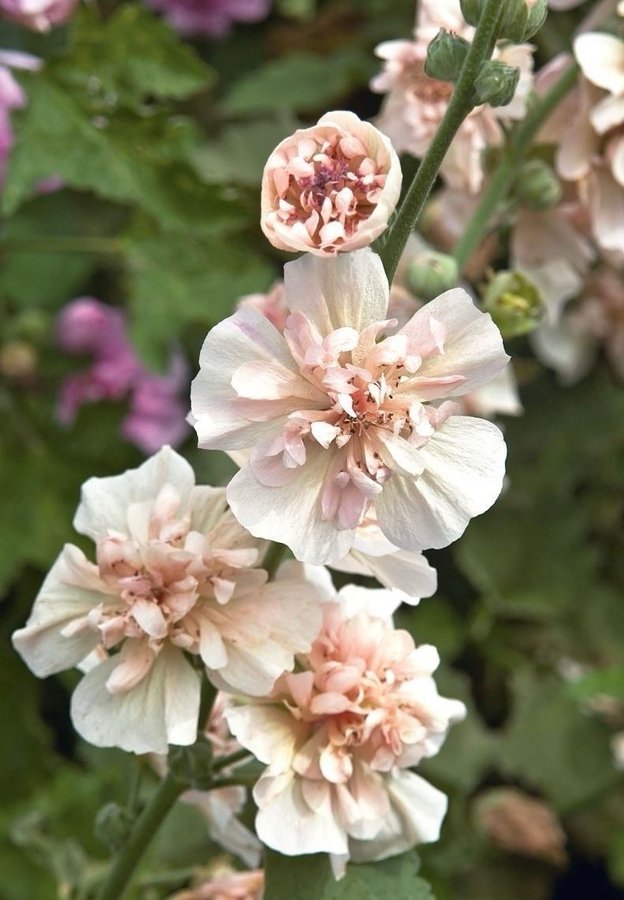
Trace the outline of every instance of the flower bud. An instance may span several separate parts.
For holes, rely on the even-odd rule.
[[[501,21],[498,36],[516,43],[521,43],[534,36],[544,23],[548,11],[547,0],[511,0]]]
[[[494,60],[484,62],[475,82],[475,93],[478,104],[488,104],[493,107],[500,107],[508,105],[513,99],[520,77],[520,68]]]
[[[533,209],[545,209],[556,205],[560,202],[562,195],[562,187],[560,182],[551,166],[539,159],[533,159],[525,163],[520,169],[515,186],[515,194],[522,203]]]
[[[483,0],[460,0],[460,5],[462,14],[466,22],[470,25],[474,26],[478,25],[483,5]]]
[[[128,809],[113,802],[104,805],[98,812],[95,819],[95,837],[113,852],[118,851],[128,841],[134,822],[134,817]]]
[[[427,55],[425,63],[425,73],[428,77],[442,81],[451,82],[457,81],[470,46],[469,42],[442,29],[428,46]]]
[[[426,301],[433,299],[449,289],[457,286],[459,275],[458,265],[454,258],[448,255],[433,251],[427,251],[418,255],[409,268],[407,275],[408,288],[421,300]]]
[[[212,785],[212,770],[213,756],[211,743],[201,736],[195,744],[188,746],[170,746],[167,760],[169,769],[172,775],[186,787],[198,790],[208,790]]]
[[[559,867],[565,866],[567,859],[565,847],[566,837],[554,811],[543,801],[529,796],[514,788],[500,788],[490,790],[478,797],[473,806],[474,815],[480,828],[490,841],[505,850],[517,854],[546,862]]]
[[[495,274],[483,292],[484,310],[490,313],[492,318],[499,328],[504,338],[510,338],[529,333],[538,325],[543,315],[544,307],[540,293],[534,283],[521,273],[513,271],[502,271]]]

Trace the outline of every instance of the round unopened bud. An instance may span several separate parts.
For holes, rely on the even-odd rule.
[[[198,790],[208,790],[212,785],[212,775],[213,755],[211,742],[201,736],[195,744],[188,746],[170,746],[167,760],[170,773],[182,784],[186,787]]]
[[[94,829],[96,838],[114,852],[118,851],[128,841],[134,822],[134,817],[128,809],[113,802],[104,805],[98,812],[96,816]]]
[[[493,107],[500,107],[508,105],[513,99],[520,77],[520,69],[515,66],[511,66],[496,60],[490,60],[483,63],[475,83],[475,93],[478,104],[488,104]]]
[[[556,205],[560,202],[562,195],[562,186],[553,168],[543,161],[538,159],[533,159],[525,163],[520,169],[514,188],[516,196],[523,204],[534,209],[545,209]]]
[[[535,284],[522,273],[513,271],[502,271],[495,274],[483,291],[483,308],[489,312],[504,338],[511,338],[529,333],[539,324],[544,312],[543,300]]]
[[[37,358],[35,349],[28,343],[24,341],[11,341],[0,347],[0,374],[10,380],[22,380],[30,378],[36,372]]]
[[[407,283],[410,290],[415,296],[424,301],[428,301],[448,290],[457,286],[459,275],[458,265],[453,257],[436,251],[426,251],[419,254],[410,265],[407,274]]]
[[[497,788],[480,795],[473,804],[473,813],[479,827],[491,842],[505,850],[522,856],[538,859],[562,868],[568,862],[565,848],[566,836],[553,809],[543,801],[529,796],[514,788]]]
[[[447,82],[454,82],[458,78],[465,60],[470,44],[464,39],[441,29],[428,47],[425,65],[425,73],[428,77]]]

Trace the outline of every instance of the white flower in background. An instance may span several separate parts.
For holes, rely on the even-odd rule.
[[[256,535],[286,543],[298,559],[318,564],[339,560],[353,548],[358,528],[373,510],[383,535],[398,549],[413,550],[446,546],[462,533],[471,517],[488,510],[500,492],[504,473],[505,446],[500,431],[488,421],[456,415],[457,405],[443,401],[466,394],[495,377],[508,361],[499,332],[489,315],[479,312],[462,289],[449,291],[419,310],[398,332],[392,333],[397,322],[386,319],[389,297],[388,283],[379,257],[367,249],[326,260],[307,255],[285,267],[286,293],[290,315],[283,335],[255,310],[241,310],[215,327],[207,336],[200,357],[200,371],[192,386],[192,412],[201,447],[232,451],[251,450],[249,458],[227,487],[228,500],[239,521]]]
[[[395,630],[389,617],[394,605],[388,606],[387,593],[349,586],[324,605],[324,626],[310,653],[299,657],[299,671],[281,677],[268,701],[231,708],[226,714],[232,733],[267,766],[253,792],[259,810],[255,827],[262,842],[286,855],[326,852],[332,854],[335,870],[340,875],[347,860],[374,861],[403,852],[418,843],[437,840],[448,803],[445,795],[409,769],[439,751],[450,725],[466,715],[463,703],[439,697],[432,675],[440,662],[435,648],[423,645],[417,648],[408,632]]]
[[[87,480],[73,526],[96,543],[96,564],[90,563],[78,547],[66,545],[43,584],[27,624],[13,635],[13,644],[34,673],[42,677],[79,665],[96,647],[107,651],[104,660],[89,669],[72,696],[72,719],[78,733],[95,746],[117,746],[134,753],[166,753],[168,743],[182,745],[196,741],[200,698],[200,678],[184,654],[193,654],[218,684],[254,695],[264,695],[282,672],[292,667],[295,653],[305,651],[317,633],[321,617],[316,593],[310,585],[289,582],[267,583],[267,573],[257,567],[260,545],[236,521],[227,508],[223,489],[195,485],[192,468],[167,446],[137,469],[115,477]]]

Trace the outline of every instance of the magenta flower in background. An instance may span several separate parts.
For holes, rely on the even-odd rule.
[[[0,0],[0,15],[33,30],[43,32],[48,31],[52,26],[63,24],[71,15],[79,0]]]
[[[23,90],[14,77],[9,67],[35,70],[41,66],[40,60],[29,54],[13,51],[0,51],[0,187],[3,183],[5,178],[6,165],[9,153],[14,141],[14,137],[10,119],[11,110],[23,107],[27,101]]]
[[[61,388],[57,410],[59,422],[69,426],[75,419],[82,405],[106,400],[117,401],[129,397],[130,409],[121,426],[122,435],[146,454],[155,453],[163,444],[180,445],[189,430],[185,420],[187,410],[179,395],[188,382],[188,368],[180,353],[173,353],[167,375],[157,375],[146,370],[140,361],[127,335],[123,313],[93,298],[83,297],[73,301],[64,308],[57,321],[56,336],[58,347],[72,355],[84,354],[91,356],[93,361],[87,370],[67,377]]]
[[[155,10],[163,13],[171,26],[181,34],[187,37],[200,36],[223,37],[228,33],[234,22],[259,22],[269,14],[272,0],[148,0],[149,5]]]

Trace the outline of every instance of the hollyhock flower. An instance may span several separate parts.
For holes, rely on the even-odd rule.
[[[170,25],[184,37],[198,37],[205,36],[221,38],[227,35],[235,22],[259,22],[268,16],[272,4],[270,0],[148,0],[150,6],[157,11],[163,13]]]
[[[324,255],[353,250],[369,245],[384,231],[399,199],[402,177],[399,159],[389,140],[372,125],[362,121],[352,112],[338,111],[325,114],[314,127],[298,130],[279,144],[267,161],[262,179],[261,226],[264,234],[275,247],[293,252],[301,251]]]
[[[431,646],[416,647],[408,632],[395,630],[388,616],[379,616],[377,592],[351,586],[346,599],[341,591],[336,601],[324,604],[324,625],[309,654],[299,657],[299,671],[280,677],[268,701],[231,708],[226,714],[232,733],[267,767],[253,790],[258,810],[256,831],[262,842],[288,856],[324,852],[332,854],[338,874],[347,860],[374,861],[398,854],[419,843],[437,840],[446,809],[446,796],[408,769],[437,753],[451,724],[465,717],[463,703],[439,697],[432,675],[439,663],[437,651]]]
[[[32,30],[44,32],[50,30],[52,26],[63,24],[71,15],[79,0],[0,0],[0,15]]]
[[[169,900],[261,900],[264,892],[264,872],[259,869],[248,871],[237,871],[226,865],[218,865],[212,867],[210,878],[195,887],[174,894]]]
[[[260,860],[261,846],[255,835],[246,828],[238,818],[247,800],[247,789],[240,785],[232,785],[207,791],[195,790],[186,791],[181,795],[180,800],[195,807],[205,819],[210,839],[226,850],[240,858],[245,864],[251,867],[257,866]],[[204,730],[204,735],[211,743],[215,756],[226,756],[238,751],[241,747],[229,730],[224,714],[231,704],[230,697],[219,691],[212,708],[209,719]],[[167,769],[167,757],[152,755],[152,762],[159,774],[164,775]],[[234,770],[230,768],[222,770],[223,775],[232,775]]]
[[[570,103],[574,103],[574,114],[563,123],[559,122],[562,132],[557,155],[557,169],[562,178],[576,184],[579,200],[587,210],[591,221],[593,235],[600,247],[607,251],[624,252],[624,139],[622,132],[624,117],[624,41],[613,35],[594,32],[586,32],[577,36],[574,42],[574,52],[584,76]]]
[[[255,310],[240,311],[215,327],[206,337],[200,358],[200,372],[192,384],[192,412],[201,447],[240,451],[252,448],[249,458],[228,486],[228,500],[237,518],[254,534],[287,543],[297,558],[317,564],[341,559],[352,549],[358,528],[373,508],[383,535],[401,550],[416,550],[447,545],[462,533],[471,517],[489,509],[501,490],[506,450],[499,430],[488,422],[456,415],[456,405],[442,400],[466,394],[493,378],[508,361],[500,335],[489,315],[479,312],[462,289],[449,291],[417,312],[401,330],[380,340],[396,323],[386,319],[389,295],[388,283],[379,256],[366,249],[328,260],[306,255],[285,267],[286,293],[290,314],[283,336]]]
[[[376,578],[384,587],[401,592],[404,601],[412,604],[435,593],[437,586],[437,573],[430,565],[422,553],[414,551],[403,551],[391,544],[380,530],[373,513],[369,513],[357,530],[353,548],[343,559],[331,564],[337,570]],[[283,334],[289,314],[284,284],[281,280],[273,286],[269,294],[255,294],[242,298],[237,305],[238,309],[252,308],[259,311]],[[245,462],[244,457],[239,454],[233,454],[238,463]],[[405,323],[415,311],[415,306],[405,318]]]
[[[527,795],[515,788],[502,787],[493,789],[478,796],[473,808],[476,820],[480,828],[492,843],[506,851],[522,856],[540,860],[558,867],[563,867],[568,863],[568,858],[565,847],[566,836],[554,810],[544,801]]]
[[[95,746],[117,746],[130,752],[166,753],[168,743],[183,745],[196,741],[201,682],[184,654],[197,656],[215,683],[252,695],[265,694],[283,671],[292,667],[295,653],[307,650],[318,630],[320,618],[317,596],[312,586],[290,581],[268,584],[266,572],[257,568],[259,545],[228,512],[223,489],[195,486],[192,468],[167,446],[137,469],[112,478],[91,478],[83,485],[81,501],[74,522],[75,529],[96,542],[96,564],[90,563],[79,548],[67,544],[43,584],[27,624],[13,635],[14,645],[32,671],[41,678],[77,665],[98,646],[109,652],[107,658],[89,670],[76,689],[72,699],[72,719],[78,733]]]
[[[61,423],[68,425],[74,421],[82,405],[106,400],[119,401],[128,396],[130,408],[121,425],[121,434],[146,454],[153,453],[165,444],[179,445],[186,438],[189,430],[186,420],[187,408],[180,395],[188,383],[188,367],[183,356],[175,351],[171,355],[168,373],[161,376],[147,371],[140,361],[127,335],[124,316],[121,311],[87,296],[73,301],[64,308],[57,321],[56,336],[58,345],[69,354],[89,354],[94,360],[86,371],[67,377],[61,387],[57,414]]]
[[[391,140],[398,153],[407,152],[421,158],[425,155],[445,113],[453,91],[453,84],[428,77],[424,70],[428,46],[441,28],[471,41],[475,30],[464,22],[458,0],[422,0],[419,6],[413,41],[390,41],[380,44],[375,51],[384,64],[383,70],[371,81],[371,89],[386,96],[376,124]],[[440,172],[446,183],[454,189],[476,194],[481,188],[484,176],[482,158],[484,149],[504,143],[504,125],[526,117],[528,97],[532,88],[533,48],[527,44],[517,45],[502,43],[496,49],[494,58],[520,68],[521,76],[514,98],[507,106],[495,108],[486,105],[475,108],[461,126],[442,165]]]

